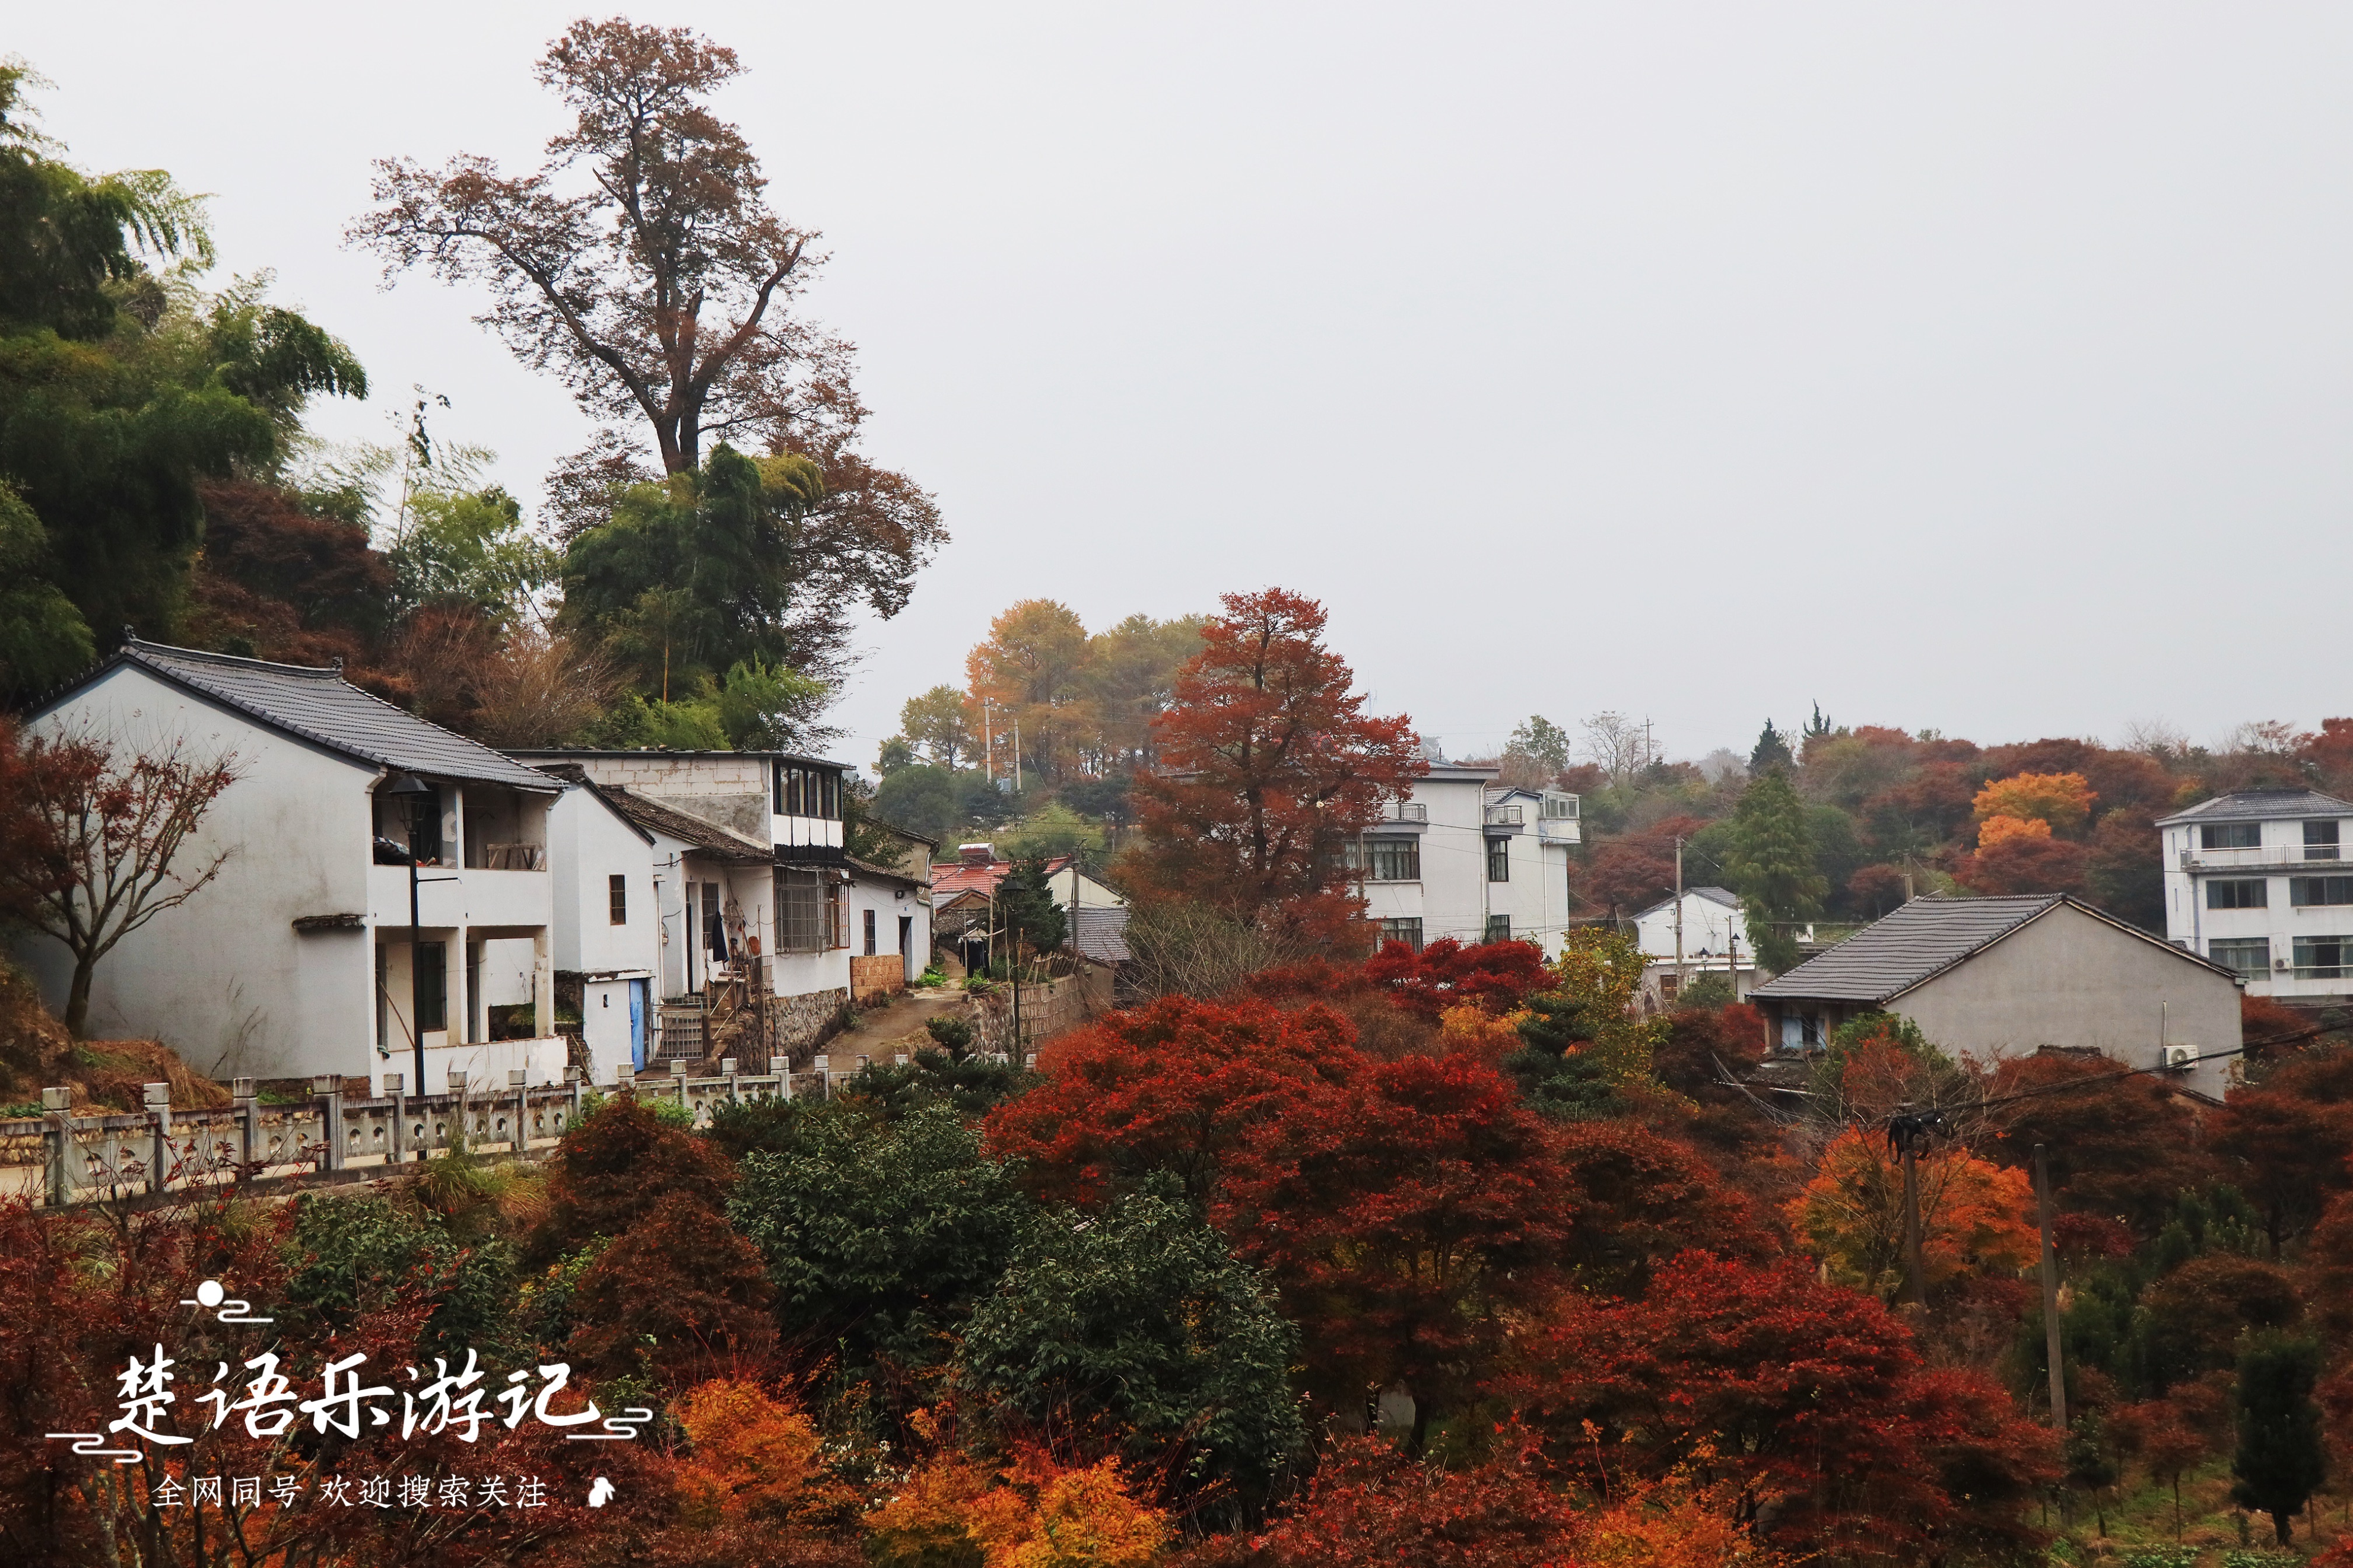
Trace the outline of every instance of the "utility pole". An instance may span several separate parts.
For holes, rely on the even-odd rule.
[[[993,742],[993,718],[990,700],[984,696],[984,717],[985,766],[987,781],[992,787],[995,784]]]
[[[1021,768],[1021,747],[1018,709],[1017,708],[1014,722],[1014,753],[1015,792],[1018,795],[1023,788]]]
[[[2057,1295],[2057,1273],[2050,1213],[2050,1185],[2045,1145],[2037,1142],[2032,1150],[2040,1239],[2040,1263],[2052,1428],[2063,1435],[2068,1424],[2061,1328]]]
[[[1674,840],[1675,861],[1674,953],[1676,985],[1679,995],[1683,988],[1684,957],[1683,940],[1683,899],[1684,895],[1683,855],[1683,837],[1677,836]]]
[[[1925,1290],[1915,1148],[1922,1130],[1918,1120],[1911,1115],[1911,1102],[1904,1101],[1892,1131],[1898,1142],[1901,1152],[1909,1301],[1914,1307],[1925,1309]]]

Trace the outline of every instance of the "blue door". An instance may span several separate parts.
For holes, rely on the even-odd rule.
[[[650,983],[642,978],[628,981],[629,1032],[633,1068],[643,1068],[647,1064],[648,988]]]

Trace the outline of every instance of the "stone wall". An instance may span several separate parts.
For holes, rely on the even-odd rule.
[[[834,988],[776,999],[776,1039],[780,1047],[797,1057],[809,1050],[850,999],[847,988]]]

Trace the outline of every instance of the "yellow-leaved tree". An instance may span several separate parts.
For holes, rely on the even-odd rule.
[[[1905,1283],[1903,1181],[1900,1158],[1877,1129],[1849,1128],[1824,1148],[1814,1180],[1784,1210],[1795,1233],[1838,1280],[1894,1300]],[[1920,1152],[1916,1157],[1925,1283],[1930,1287],[1964,1274],[2018,1270],[2038,1258],[2038,1234],[2025,1217],[2032,1196],[2025,1173],[1983,1162],[1958,1147]]]
[[[1979,847],[1983,848],[2012,837],[2070,836],[2086,825],[2095,795],[2084,774],[2073,773],[2021,773],[1989,783],[1973,798],[1973,816],[1979,827]]]

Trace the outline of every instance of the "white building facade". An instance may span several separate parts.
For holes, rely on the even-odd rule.
[[[2241,791],[2209,800],[2160,820],[2168,940],[2243,977],[2248,993],[2309,1006],[2353,1002],[2353,802],[2304,789]]]
[[[481,1087],[505,1088],[509,1070],[525,1069],[534,1083],[560,1080],[567,1056],[553,1027],[553,880],[548,871],[547,816],[561,786],[490,749],[438,728],[347,684],[337,672],[133,642],[26,717],[33,731],[103,739],[121,756],[180,748],[194,757],[233,757],[237,778],[213,804],[180,853],[184,869],[227,854],[213,883],[125,938],[96,967],[90,1021],[93,1036],[159,1038],[208,1077],[288,1079],[333,1072],[379,1089],[389,1073],[412,1080],[422,1047],[425,1090],[438,1092],[456,1070]],[[501,1010],[486,999],[481,954],[491,942],[513,943],[523,956],[519,1001]],[[53,1006],[63,1000],[71,963],[61,943],[35,935],[16,949]]]
[[[1530,941],[1551,957],[1559,953],[1569,924],[1569,847],[1580,841],[1579,798],[1572,794],[1499,786],[1494,768],[1435,763],[1415,784],[1411,795],[1348,846],[1348,861],[1381,942],[1400,941],[1417,949],[1446,937],[1465,944],[1501,940]]]
[[[1672,896],[1640,912],[1634,919],[1636,939],[1645,960],[1644,990],[1654,1005],[1672,1005],[1683,988],[1706,973],[1731,979],[1736,997],[1746,995],[1756,983],[1757,973],[1740,898],[1725,888],[1707,886],[1685,889],[1679,900]]]

